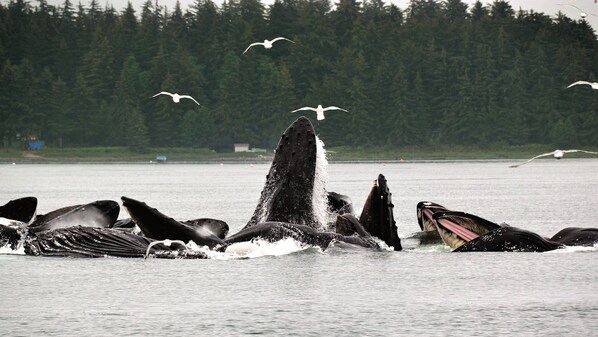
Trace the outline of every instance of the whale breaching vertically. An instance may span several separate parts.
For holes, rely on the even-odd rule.
[[[306,117],[300,117],[289,126],[282,135],[278,145],[257,206],[252,217],[245,227],[247,228],[261,222],[274,221],[303,225],[315,228],[321,227],[320,218],[314,208],[314,193],[318,199],[321,194],[313,190],[321,190],[320,185],[316,184],[316,178],[318,155],[318,143],[313,126]]]

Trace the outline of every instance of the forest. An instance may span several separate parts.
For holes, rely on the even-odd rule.
[[[277,0],[267,7],[258,0],[225,0],[221,5],[208,0],[198,0],[189,8],[182,8],[178,2],[171,10],[149,0],[137,12],[130,3],[126,8],[102,7],[94,0],[86,6],[66,0],[57,7],[44,1],[11,0],[0,9],[0,146],[12,146],[21,138],[33,136],[54,147],[125,146],[137,152],[153,147],[193,147],[232,152],[233,143],[249,143],[252,147],[273,149],[285,127],[302,114],[290,112],[303,106],[334,105],[350,111],[328,111],[325,120],[317,121],[313,112],[304,111],[327,146],[394,147],[472,146],[482,148],[536,144],[598,147],[598,93],[589,86],[566,87],[577,80],[596,81],[598,73],[598,43],[594,30],[585,20],[514,9],[505,0],[469,6],[459,0],[413,0],[403,9],[379,0],[338,0]],[[254,47],[242,53],[252,43],[282,36],[295,42],[277,41],[271,49]],[[169,96],[151,97],[161,91],[192,95],[200,106],[187,99],[175,104]]]

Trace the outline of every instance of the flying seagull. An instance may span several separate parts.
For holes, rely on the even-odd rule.
[[[578,7],[572,4],[556,4],[559,5],[564,6],[568,6],[572,7],[576,9],[580,12],[580,16],[583,20],[584,19],[587,17],[588,13],[585,12]],[[597,16],[597,15],[590,13],[590,15]]]
[[[180,240],[176,240],[164,239],[166,240],[162,240],[154,241],[149,244],[144,258],[147,259],[151,247],[157,244],[159,244],[161,243],[168,247],[170,247],[173,243],[177,243],[182,245],[186,248],[186,243]]]
[[[282,37],[277,37],[272,40],[264,40],[264,42],[257,42],[250,44],[247,48],[243,53],[244,55],[251,47],[259,45],[263,45],[265,47],[264,48],[268,49],[272,48],[274,42],[281,40],[285,40],[290,42],[295,43],[295,42],[289,39]]]
[[[323,109],[322,105],[318,105],[317,108],[309,107],[303,107],[292,111],[293,113],[298,111],[305,110],[311,110],[316,112],[317,114],[317,120],[323,120],[325,119],[324,112],[330,110],[341,110],[347,112],[349,111],[335,106],[331,106],[324,108]]]
[[[558,149],[552,152],[542,154],[534,157],[525,162],[518,164],[509,166],[512,168],[518,167],[527,163],[528,163],[537,158],[553,155],[555,159],[561,159],[564,155],[566,153],[577,152],[581,152],[590,154],[594,154],[598,155],[598,152],[587,151],[583,150],[574,149],[568,150],[558,150]]]
[[[593,88],[592,89],[598,90],[598,82],[579,81],[578,81],[569,85],[567,88],[569,88],[576,85],[583,84],[589,85]]]
[[[164,95],[168,95],[172,97],[173,102],[178,103],[179,103],[180,99],[185,98],[189,99],[193,101],[198,105],[200,105],[192,96],[186,95],[180,95],[176,93],[173,94],[165,91],[163,91],[151,97],[156,97],[156,96],[164,94]]]

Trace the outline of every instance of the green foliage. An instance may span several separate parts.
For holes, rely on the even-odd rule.
[[[153,0],[146,1],[137,14],[130,4],[119,12],[92,0],[88,7],[66,0],[59,6],[48,5],[46,1],[11,0],[0,8],[0,138],[13,142],[17,134],[41,136],[48,146],[121,146],[140,153],[150,148],[181,146],[230,150],[235,142],[250,143],[252,147],[274,148],[283,128],[300,115],[289,112],[303,106],[336,105],[351,112],[330,111],[324,121],[316,121],[314,114],[305,113],[314,123],[319,136],[327,145],[360,147],[411,146],[438,148],[446,146],[475,146],[481,148],[535,144],[598,147],[598,94],[587,86],[565,87],[576,80],[598,80],[598,42],[592,28],[584,20],[576,21],[560,14],[555,20],[542,13],[515,11],[507,1],[477,2],[470,7],[461,0],[414,0],[403,10],[379,0],[341,0],[332,4],[331,0],[277,0],[267,7],[258,0],[228,0],[219,5],[211,0],[197,0],[188,10],[178,4],[168,10]],[[258,46],[241,55],[250,43],[284,35],[295,42],[280,41],[268,50]],[[192,95],[201,107],[186,99],[176,105],[169,96],[151,97],[161,91]]]

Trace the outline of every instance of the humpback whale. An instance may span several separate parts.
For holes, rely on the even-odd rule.
[[[99,201],[91,204],[62,209],[46,215],[31,227],[24,245],[27,254],[49,256],[93,257],[107,256],[130,257],[144,257],[148,254],[157,257],[179,257],[202,258],[207,256],[170,246],[166,243],[194,241],[197,245],[224,252],[230,244],[260,239],[272,242],[292,238],[302,243],[326,249],[330,246],[381,249],[375,236],[396,250],[402,249],[393,215],[393,206],[385,177],[379,174],[368,196],[359,220],[351,213],[342,214],[336,232],[322,232],[322,211],[328,208],[328,200],[341,201],[329,208],[344,212],[352,212],[352,204],[349,197],[325,192],[321,170],[326,157],[318,149],[319,141],[309,120],[301,116],[287,128],[281,138],[257,206],[251,218],[243,229],[227,238],[228,225],[220,220],[204,218],[186,221],[177,221],[145,203],[125,196],[121,196],[122,204],[131,216],[131,220],[123,220],[117,223],[118,207],[114,210],[107,201],[104,205]],[[130,233],[133,223],[140,229],[142,235]]]
[[[287,238],[292,238],[297,241],[305,244],[320,247],[323,251],[336,241],[360,247],[375,249],[380,249],[380,246],[369,236],[344,235],[336,233],[320,231],[310,226],[279,222],[263,222],[247,227],[225,239],[227,244],[249,241],[256,239],[263,239],[270,242],[278,241]]]
[[[563,247],[563,245],[546,239],[535,233],[515,227],[505,226],[489,232],[465,243],[452,252],[474,252],[478,251],[489,252],[542,252],[554,250]]]
[[[433,220],[433,216],[434,212],[449,211],[446,207],[433,202],[427,201],[419,201],[416,207],[417,213],[417,218],[418,224],[421,230],[425,232],[437,232],[436,226]]]
[[[353,214],[354,212],[353,205],[352,201],[350,197],[336,192],[328,192],[327,196],[328,200],[328,205],[330,213],[343,214]]]
[[[210,232],[216,236],[221,239],[225,238],[229,231],[229,227],[227,223],[221,220],[214,219],[210,218],[198,218],[198,219],[179,221],[185,224],[194,228],[202,228]],[[136,233],[138,229],[135,222],[132,218],[124,218],[116,221],[110,228],[112,228],[132,233]]]
[[[28,232],[39,232],[69,227],[80,226],[106,228],[112,226],[116,221],[120,212],[120,208],[117,202],[110,200],[99,200],[88,204],[72,207],[68,207],[62,208],[54,212],[50,215],[44,216],[41,221],[39,220],[28,226]]]
[[[224,239],[227,235],[229,231],[229,227],[227,223],[221,220],[209,218],[198,218],[200,219],[187,220],[181,222],[183,223],[197,229],[202,228],[208,231],[220,239]]]
[[[421,232],[416,233],[411,237],[418,239],[421,244],[441,244],[443,241],[439,234],[432,216],[435,212],[448,211],[446,207],[436,203],[428,201],[421,201],[416,205],[417,215],[417,219]]]
[[[556,242],[569,246],[595,246],[598,242],[598,228],[586,228],[572,227],[568,227],[563,229],[554,235],[550,240]]]
[[[356,234],[365,237],[372,235],[367,232],[363,226],[356,217],[352,214],[346,213],[348,214],[341,214],[337,215],[336,226],[336,233],[347,236],[354,235]]]
[[[542,252],[557,249],[564,245],[543,238],[538,234],[522,229],[505,225],[500,225],[474,215],[463,212],[453,211],[435,212],[433,218],[439,233],[445,243],[454,250],[452,252],[480,252],[484,251],[499,252]]]
[[[217,245],[225,246],[225,242],[208,229],[201,227],[196,227],[178,221],[165,215],[156,209],[149,206],[145,203],[134,199],[123,196],[121,198],[123,205],[127,210],[144,235],[155,240],[163,240],[168,239],[172,240],[193,241],[200,246],[207,246],[214,249]]]
[[[345,242],[352,245],[375,249],[379,249],[379,245],[369,236],[347,236],[335,233],[322,232],[310,226],[281,222],[269,222],[257,223],[252,226],[244,228],[238,232],[222,240],[209,230],[201,227],[194,227],[175,220],[142,202],[122,196],[123,204],[146,237],[158,240],[181,240],[185,242],[192,241],[201,246],[206,246],[223,252],[229,244],[260,239],[273,242],[288,238],[292,238],[302,243],[320,247],[325,250],[333,241]]]
[[[316,171],[317,149],[317,141],[313,126],[307,118],[302,116],[293,122],[283,133],[279,142],[257,206],[252,217],[244,228],[248,228],[262,222],[281,222],[298,224],[318,228],[322,225],[318,220],[314,210],[314,188]]]
[[[453,249],[455,249],[467,242],[479,236],[487,233],[495,229],[500,228],[500,225],[474,215],[458,211],[438,211],[432,215],[432,220],[436,227],[438,232],[444,243]]]
[[[397,233],[397,228],[393,213],[394,206],[391,200],[391,195],[385,177],[380,173],[372,187],[365,202],[359,221],[367,232],[374,236],[379,238],[396,251],[402,250],[401,243]]]
[[[13,250],[17,249],[18,244],[21,238],[21,234],[19,233],[18,229],[10,226],[0,224],[0,247],[9,246]]]
[[[43,214],[38,214],[35,219],[35,220],[29,225],[34,227],[50,221],[55,218],[67,213],[79,207],[84,206],[81,204],[76,204],[78,205],[65,206],[47,213]]]
[[[4,205],[0,206],[0,217],[3,218],[14,220],[25,223],[29,223],[35,215],[37,207],[37,198],[33,197],[22,197],[24,198],[15,199],[10,201]]]
[[[158,258],[208,258],[204,252],[182,250],[159,243],[153,244],[156,240],[110,228],[78,227],[68,227],[32,234],[26,237],[24,245],[25,253],[29,255],[42,256],[73,257],[105,257],[110,256],[115,257],[144,258],[148,249],[151,256]]]

